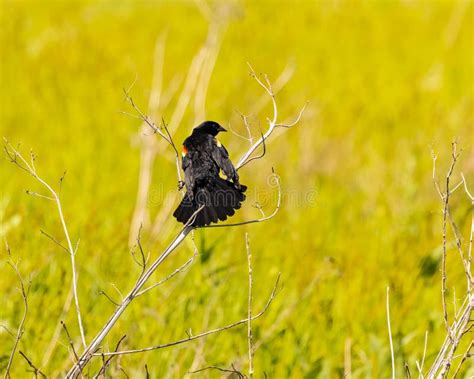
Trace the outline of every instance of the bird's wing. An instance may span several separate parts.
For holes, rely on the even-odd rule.
[[[211,153],[213,159],[217,165],[223,172],[227,177],[236,183],[240,181],[236,170],[234,166],[229,158],[229,155],[225,147],[219,142],[213,138],[211,142]]]
[[[185,182],[187,192],[192,195],[193,189],[193,185],[195,181],[194,174],[192,168],[192,161],[189,156],[188,153],[187,149],[183,144],[182,163],[182,168],[184,172]]]

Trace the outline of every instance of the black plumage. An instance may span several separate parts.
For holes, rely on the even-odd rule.
[[[183,143],[183,153],[182,166],[185,176],[186,193],[182,201],[173,214],[176,219],[185,224],[200,207],[205,205],[197,214],[190,226],[199,227],[226,220],[228,216],[232,216],[245,199],[246,186],[240,184],[237,172],[229,157],[227,150],[214,138],[218,133],[226,130],[216,122],[206,121],[194,128],[191,135]],[[220,176],[221,171],[226,176],[226,180]]]

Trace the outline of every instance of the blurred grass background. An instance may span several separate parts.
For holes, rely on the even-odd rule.
[[[353,378],[388,377],[391,372],[385,308],[386,285],[391,287],[392,328],[399,376],[406,361],[415,374],[415,360],[421,360],[426,329],[429,333],[426,367],[432,362],[444,335],[440,294],[441,204],[432,186],[430,145],[439,153],[439,174],[443,176],[450,159],[450,142],[457,137],[464,150],[459,168],[474,186],[473,117],[474,15],[471,1],[259,2],[243,1],[228,4],[221,46],[207,93],[206,116],[244,133],[238,112],[247,113],[263,92],[248,74],[247,61],[274,81],[288,65],[294,68],[293,76],[277,97],[282,120],[295,115],[307,99],[310,103],[300,124],[269,142],[266,159],[241,170],[241,180],[251,188],[249,199],[236,219],[250,219],[258,214],[252,206],[259,191],[264,191],[272,166],[282,178],[283,189],[289,193],[278,216],[266,223],[231,229],[213,229],[195,232],[200,256],[190,269],[139,300],[124,315],[106,341],[111,349],[122,335],[128,335],[121,347],[136,348],[184,338],[186,329],[196,333],[246,317],[247,277],[244,232],[249,231],[254,261],[254,312],[264,305],[277,273],[281,270],[283,287],[268,313],[255,322],[255,341],[260,344],[255,356],[256,377],[283,378],[342,377],[350,365]],[[88,340],[93,337],[115,307],[97,292],[102,289],[117,298],[111,282],[126,293],[138,274],[129,253],[128,234],[136,196],[140,153],[135,141],[141,123],[118,112],[128,109],[121,90],[136,81],[131,93],[137,105],[146,110],[153,72],[153,51],[157,37],[166,33],[164,81],[166,87],[176,75],[184,75],[207,34],[209,23],[203,13],[204,2],[119,2],[3,1],[1,7],[1,50],[0,135],[38,154],[37,169],[52,184],[67,170],[61,196],[72,239],[81,238],[77,258],[81,306]],[[61,315],[70,285],[70,269],[67,255],[38,232],[42,229],[63,238],[52,203],[25,195],[25,189],[39,191],[37,183],[2,157],[0,163],[2,198],[2,236],[6,238],[25,278],[31,272],[30,310],[20,348],[50,376],[60,376],[71,362],[63,332],[56,346],[52,333],[63,318],[80,346],[74,308]],[[116,360],[109,372],[113,377],[125,377],[120,366],[132,377],[144,377],[146,363],[153,378],[184,378],[191,369],[214,365],[247,369],[245,327],[184,345]],[[22,300],[2,242],[0,323],[15,331],[22,313]],[[171,149],[162,147],[155,168],[150,205],[151,217],[160,209],[163,194],[176,190],[176,176]],[[461,300],[465,282],[455,249],[449,250],[449,304]],[[154,258],[180,228],[170,214],[165,232],[155,242],[144,233],[143,244]],[[470,205],[460,192],[453,197],[454,214],[461,230],[467,237],[470,218]],[[162,278],[193,255],[190,240],[175,253],[154,278]],[[235,161],[248,145],[230,133],[221,137]],[[0,367],[4,371],[13,339],[2,329],[0,333]],[[175,138],[179,143],[195,125],[192,107],[186,111]],[[268,104],[259,114],[251,114],[255,136],[272,109]],[[20,356],[15,357],[12,377],[24,377],[28,368]],[[177,100],[177,94],[161,114],[168,121]],[[193,377],[221,377],[221,372],[205,372]],[[463,373],[466,378],[474,374],[472,362]],[[316,203],[303,200],[316,190]]]

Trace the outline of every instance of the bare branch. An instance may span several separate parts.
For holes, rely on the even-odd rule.
[[[468,287],[468,293],[472,295],[472,290],[474,285],[472,282],[472,276],[471,272],[472,262],[472,255],[474,235],[474,197],[468,189],[467,182],[462,172],[461,175],[464,184],[464,188],[467,195],[471,201],[471,225],[469,239],[468,254],[467,261],[465,267],[467,264],[467,270],[470,274],[470,281]]]
[[[47,200],[54,201],[55,199],[51,197],[46,196],[38,193],[27,190],[26,189],[26,194],[31,196],[35,196],[41,198],[43,198]]]
[[[66,325],[64,321],[61,320],[60,322],[62,327],[65,332],[68,339],[68,342],[75,359],[75,362],[77,362],[79,358],[77,353],[73,342],[69,332]]]
[[[39,375],[43,377],[43,378],[47,378],[47,375],[42,372],[39,368],[35,366],[32,362],[26,355],[26,354],[21,351],[19,351],[19,354],[26,360],[28,364],[32,369],[36,379],[38,376]]]
[[[299,112],[297,116],[293,122],[286,124],[275,124],[275,127],[290,128],[296,125],[300,121],[303,114],[306,109],[308,102],[306,102]]]
[[[432,167],[432,179],[436,190],[441,199],[444,199],[444,196],[440,188],[438,181],[436,177],[436,167],[437,155],[432,148],[431,152],[433,164]]]
[[[386,296],[386,302],[387,322],[388,330],[390,346],[391,359],[392,371],[392,379],[395,379],[396,377],[395,364],[395,360],[393,344],[391,328],[390,315],[389,291],[389,287],[387,285]]]
[[[147,125],[152,129],[153,133],[160,135],[172,148],[175,154],[175,161],[179,183],[182,179],[181,169],[179,163],[179,153],[178,151],[164,119],[162,117],[162,122],[161,126],[157,126],[154,122],[151,121],[149,117],[142,112],[134,102],[131,96],[124,90],[125,98],[127,100],[138,115],[137,117],[133,115],[125,112],[121,112],[121,113],[140,119],[143,123]]]
[[[131,253],[132,257],[137,265],[141,267],[141,271],[140,276],[141,277],[145,271],[148,260],[149,254],[146,258],[141,242],[141,238],[142,226],[141,224],[138,231],[137,240],[137,245],[139,249],[140,253],[140,256],[141,260],[136,259],[134,249],[131,250]]]
[[[463,180],[462,180],[450,190],[450,194],[452,195],[459,187],[461,187],[462,184],[463,186]]]
[[[120,304],[114,301],[105,291],[101,290],[99,290],[98,293],[98,295],[103,295],[101,296],[107,297],[105,298],[111,302],[111,303],[117,307],[121,305]]]
[[[247,116],[241,113],[240,112],[240,117],[241,117],[247,132],[247,137],[242,135],[233,129],[233,128],[229,123],[228,127],[231,132],[236,136],[240,138],[249,142],[250,146],[254,145],[253,144],[253,137],[250,129],[250,125]]]
[[[155,350],[178,345],[194,340],[205,337],[209,335],[217,333],[248,323],[248,317],[231,324],[195,335],[188,335],[188,338],[183,339],[169,343],[165,344],[159,345],[138,349],[119,351],[115,352],[101,353],[96,353],[92,355],[99,356],[103,354],[106,356],[132,354]],[[267,310],[275,297],[280,277],[280,273],[276,280],[275,284],[267,302],[264,307],[259,313],[252,317],[252,321],[257,319],[263,315]]]
[[[471,341],[471,342],[468,347],[461,360],[453,376],[453,378],[456,378],[459,373],[462,366],[469,357],[472,357],[472,353],[471,355],[470,352],[474,345],[474,341]]]
[[[10,372],[14,357],[20,341],[24,333],[24,327],[28,312],[28,298],[29,292],[31,285],[31,279],[28,283],[25,288],[24,282],[17,265],[11,258],[11,254],[10,249],[7,243],[5,243],[7,252],[10,259],[8,263],[12,268],[18,278],[19,284],[19,291],[22,297],[24,307],[24,311],[14,339],[14,343],[10,354],[5,373],[5,378],[10,378]],[[11,334],[5,326],[4,329],[8,331]]]
[[[467,186],[467,182],[465,178],[463,173],[461,173],[462,180],[464,185],[464,188],[466,193],[472,202],[473,200],[474,202],[474,197],[469,190]]]
[[[46,367],[56,347],[57,347],[62,327],[61,323],[57,321],[56,327],[53,333],[47,348],[45,350],[41,365],[44,367]],[[73,297],[73,287],[71,283],[70,289],[66,298],[66,300],[62,309],[60,317],[60,320],[66,317],[71,305]]]
[[[252,379],[254,371],[253,367],[254,347],[253,343],[252,326],[252,281],[253,283],[252,276],[252,270],[251,255],[249,237],[247,232],[245,235],[246,243],[246,247],[248,266],[248,283],[249,288],[248,293],[249,291],[248,298],[248,316],[247,331],[248,347],[249,369],[249,378]]]
[[[15,334],[6,326],[4,325],[0,325],[0,329],[1,328],[7,332],[11,337],[15,338]]]
[[[433,165],[432,176],[436,190],[443,202],[443,237],[442,235],[443,243],[442,266],[442,284],[441,289],[442,295],[443,315],[445,327],[449,336],[451,336],[451,332],[448,319],[448,315],[446,301],[446,270],[447,248],[447,222],[449,218],[449,200],[451,191],[450,190],[450,180],[456,163],[459,156],[457,152],[457,143],[455,140],[452,144],[452,157],[451,164],[446,175],[445,186],[445,191],[443,194],[436,178],[436,163],[437,155],[432,152]],[[459,243],[457,243],[457,244],[459,248]]]
[[[196,257],[198,254],[198,250],[195,243],[194,238],[194,236],[192,236],[192,242],[194,246],[194,251],[193,256],[186,261],[183,265],[179,267],[173,272],[158,282],[144,289],[137,293],[137,297],[142,295],[147,292],[159,286],[173,277],[179,273],[186,271],[193,262]]]
[[[177,172],[178,182],[181,183],[183,182],[181,172],[181,170],[179,158],[179,153],[174,142],[166,124],[164,119],[162,119],[162,124],[165,131],[168,136],[171,145],[175,153],[175,160],[176,168]]]
[[[63,245],[54,237],[46,232],[44,230],[40,229],[40,233],[47,237],[48,238],[64,250],[69,254],[69,250]]]
[[[159,135],[166,141],[170,144],[172,144],[171,143],[168,138],[163,132],[161,127],[156,125],[154,122],[149,119],[149,117],[142,112],[135,103],[129,93],[124,89],[123,90],[125,98],[131,106],[134,109],[138,116],[135,116],[135,118],[138,118],[151,128],[153,132]],[[123,112],[121,112],[125,114],[133,117],[133,115]]]
[[[424,347],[423,354],[421,362],[421,366],[417,360],[416,363],[419,373],[419,377],[422,378],[423,378],[423,368],[426,356],[427,347],[428,335],[428,331],[425,332]]]
[[[17,149],[12,146],[6,139],[4,148],[7,155],[10,159],[12,163],[16,164],[20,168],[26,171],[38,181],[42,185],[47,189],[55,203],[60,221],[67,241],[68,251],[70,256],[73,288],[76,311],[81,338],[84,347],[86,346],[86,342],[80,309],[77,288],[77,277],[75,259],[75,255],[76,251],[73,247],[62,209],[61,201],[57,192],[43,179],[38,175],[34,166],[30,165]],[[18,158],[22,162],[18,163]]]
[[[212,369],[213,369],[217,370],[221,372],[234,374],[238,376],[239,379],[242,379],[246,377],[246,376],[239,371],[234,368],[233,365],[231,369],[226,369],[216,366],[208,366],[194,371],[189,371],[189,373],[197,373]]]
[[[250,157],[238,168],[241,168],[252,161],[260,159],[264,157],[266,153],[266,150],[265,137],[261,131],[261,138],[263,151],[262,152],[259,156],[251,157],[250,159]]]
[[[472,231],[474,228],[474,203],[467,188],[465,177],[461,174],[466,193],[471,200],[471,213],[472,211],[470,241],[467,260],[461,246],[461,242],[457,226],[455,224],[449,209],[450,194],[454,193],[450,186],[450,179],[453,173],[454,167],[459,156],[456,141],[452,143],[451,163],[446,175],[446,185],[444,193],[441,191],[439,185],[434,184],[443,202],[443,252],[446,256],[446,225],[449,221],[456,240],[456,245],[460,254],[461,259],[468,281],[467,294],[460,308],[454,310],[453,322],[447,326],[447,335],[427,375],[429,379],[437,377],[443,378],[447,376],[452,366],[453,360],[456,358],[455,353],[460,344],[463,337],[472,329],[474,320],[471,318],[474,307],[474,297],[472,294],[472,281],[470,256],[472,247]],[[446,270],[445,260],[442,268],[443,276],[443,290],[445,290]],[[445,326],[447,324],[446,307],[445,297],[443,293],[443,305]],[[459,373],[460,367],[468,356],[464,355],[453,377]],[[435,178],[436,171],[434,166],[433,171],[433,178]],[[459,184],[454,188],[460,188]],[[421,366],[419,370],[421,373]]]
[[[106,376],[106,371],[111,362],[114,357],[113,356],[105,360],[105,356],[102,355],[104,361],[102,366],[97,375],[94,376],[94,378],[99,378],[102,374],[105,379]],[[123,335],[117,343],[114,351],[118,351],[119,348],[121,343],[126,337],[126,335]]]
[[[248,63],[250,74],[265,91],[270,97],[272,103],[273,109],[273,114],[272,119],[268,118],[268,123],[269,125],[267,130],[258,141],[254,143],[246,153],[241,157],[236,166],[237,170],[244,166],[247,162],[255,150],[268,139],[271,134],[273,133],[274,129],[280,127],[289,128],[295,125],[299,122],[306,107],[306,104],[302,109],[294,122],[286,125],[282,123],[278,123],[278,109],[277,104],[275,98],[275,94],[272,87],[267,75],[263,74],[261,79],[255,72],[250,64]]]
[[[292,77],[294,73],[295,69],[294,63],[290,61],[288,63],[272,85],[274,94],[277,95],[280,90],[285,86]],[[259,113],[268,102],[270,97],[262,95],[262,97],[255,102],[250,112],[253,114]]]

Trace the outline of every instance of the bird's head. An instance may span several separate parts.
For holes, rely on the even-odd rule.
[[[213,136],[215,136],[220,132],[226,132],[226,129],[216,122],[212,121],[205,121],[198,126],[193,130],[199,133],[209,134]]]

